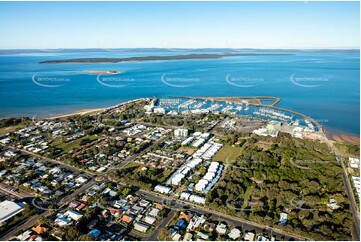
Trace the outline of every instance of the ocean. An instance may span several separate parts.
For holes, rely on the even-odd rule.
[[[161,98],[172,96],[275,96],[283,99],[277,106],[294,110],[310,116],[322,124],[327,131],[360,136],[360,52],[354,51],[330,50],[326,51],[266,50],[232,50],[237,53],[286,53],[291,55],[243,56],[236,56],[214,59],[155,61],[139,61],[135,62],[84,64],[73,63],[51,64],[39,64],[40,61],[92,57],[118,57],[176,55],[206,52],[172,50],[159,50],[150,52],[145,50],[59,51],[50,50],[31,53],[0,53],[0,118],[27,116],[32,117],[46,117],[71,113],[79,110],[105,107],[136,98],[155,96]],[[119,71],[119,74],[90,74],[88,70]],[[218,53],[208,49],[206,53]]]

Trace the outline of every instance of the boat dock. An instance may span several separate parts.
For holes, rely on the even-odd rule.
[[[318,131],[324,133],[324,130],[321,124],[314,119],[310,117],[299,112],[284,108],[277,107],[276,105],[281,102],[281,98],[277,97],[269,96],[245,96],[223,97],[203,97],[183,96],[170,96],[170,98],[179,98],[195,100],[215,101],[226,102],[236,104],[243,104],[255,106],[259,107],[270,108],[280,111],[288,112],[292,114],[297,115],[301,117],[305,120],[309,121],[316,126]],[[271,105],[262,104],[261,100],[265,100],[267,101],[272,100],[274,101]]]

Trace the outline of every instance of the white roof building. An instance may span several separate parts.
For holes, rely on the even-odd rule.
[[[247,232],[246,234],[245,232],[244,239],[246,241],[254,241],[255,234],[251,232]]]
[[[202,135],[202,132],[196,131],[198,132],[194,132],[193,135],[194,137],[198,137]]]
[[[352,176],[352,180],[355,188],[358,194],[359,198],[361,197],[361,188],[360,177]]]
[[[176,233],[172,238],[173,241],[179,241],[181,239],[181,235],[178,233]]]
[[[1,202],[0,205],[0,224],[15,216],[24,210],[24,204],[12,202],[13,201],[4,200],[6,201]]]
[[[227,226],[225,224],[221,223],[219,223],[216,228],[216,231],[220,234],[225,234],[227,231]]]
[[[189,199],[190,195],[190,193],[186,192],[182,192],[180,195],[180,199],[187,200]]]
[[[185,176],[184,174],[180,173],[177,174],[173,177],[171,182],[172,184],[177,186],[178,185],[179,185]]]
[[[29,240],[30,237],[33,232],[32,230],[26,230],[26,231],[17,236],[16,239],[19,241],[25,241]]]
[[[154,113],[159,114],[165,114],[165,109],[161,107],[156,107],[153,109]]]
[[[229,232],[228,237],[234,240],[238,239],[241,235],[241,231],[239,229],[235,228],[234,228]]]
[[[140,206],[142,207],[146,207],[151,203],[147,200],[145,199],[142,199],[139,203]]]
[[[55,168],[52,168],[49,172],[53,174],[56,174],[61,172],[61,169],[57,167],[53,167]]]
[[[67,211],[64,215],[64,217],[67,217],[75,221],[77,221],[82,217],[84,216],[80,213],[73,210],[71,210]]]
[[[200,192],[204,190],[206,187],[209,181],[205,179],[201,179],[201,181],[200,179],[196,185],[195,184],[195,189],[196,191],[200,191]]]
[[[146,216],[144,219],[145,222],[151,225],[155,223],[156,219],[156,218],[150,216]]]
[[[142,223],[135,223],[134,225],[134,229],[135,229],[141,232],[145,233],[149,228],[149,226]]]
[[[163,185],[157,185],[154,189],[154,191],[164,194],[168,194],[172,191],[171,188]]]
[[[153,217],[157,217],[160,210],[156,208],[153,208],[149,213],[149,215]]]
[[[192,169],[198,166],[202,161],[202,159],[198,158],[194,158],[196,159],[193,159],[186,165]]]
[[[192,146],[197,148],[205,142],[205,139],[201,138],[199,139],[197,139],[193,144],[192,142]]]
[[[360,160],[357,158],[355,158],[349,157],[349,165],[351,168],[358,169],[360,166]]]
[[[187,137],[188,135],[188,130],[186,129],[175,129],[174,132],[174,136],[179,137]]]
[[[194,139],[194,137],[190,137],[186,139],[180,144],[183,145],[187,145],[193,141]]]
[[[208,171],[204,177],[202,178],[204,179],[208,181],[214,180],[212,179],[215,177],[215,173],[213,172]]]
[[[196,195],[192,195],[189,197],[189,201],[201,204],[205,204],[206,199],[204,198],[206,197]]]
[[[59,218],[58,218],[54,221],[56,225],[60,226],[61,227],[66,226],[70,224],[71,224],[71,220],[67,219],[63,217]]]
[[[185,175],[186,175],[190,172],[192,168],[191,168],[188,166],[187,166],[180,172]]]
[[[11,142],[11,139],[9,138],[5,138],[1,140],[0,141],[2,144],[7,144]]]

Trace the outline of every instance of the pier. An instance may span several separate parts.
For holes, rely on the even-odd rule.
[[[170,98],[179,98],[194,99],[212,101],[216,101],[231,102],[237,104],[243,104],[247,103],[251,105],[257,106],[261,106],[264,105],[269,107],[273,107],[277,105],[281,100],[281,98],[272,96],[246,96],[226,97],[202,97],[182,96],[170,96]],[[273,99],[273,103],[269,105],[263,104],[262,105],[262,101],[268,101]]]
[[[250,105],[260,107],[271,108],[276,110],[288,112],[299,116],[311,122],[316,126],[317,126],[318,131],[324,133],[324,131],[322,125],[314,119],[308,116],[293,110],[277,107],[276,105],[281,102],[281,98],[272,96],[246,96],[224,97],[202,97],[182,96],[170,96],[170,98],[180,98],[198,100],[215,101],[226,102],[230,102],[236,104],[244,104],[246,103]],[[262,104],[261,100],[274,100],[274,101],[271,105]]]

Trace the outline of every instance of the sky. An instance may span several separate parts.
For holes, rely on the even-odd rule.
[[[272,48],[298,49],[315,48],[359,48],[360,36],[360,2],[0,2],[0,49],[43,49],[66,48]]]

